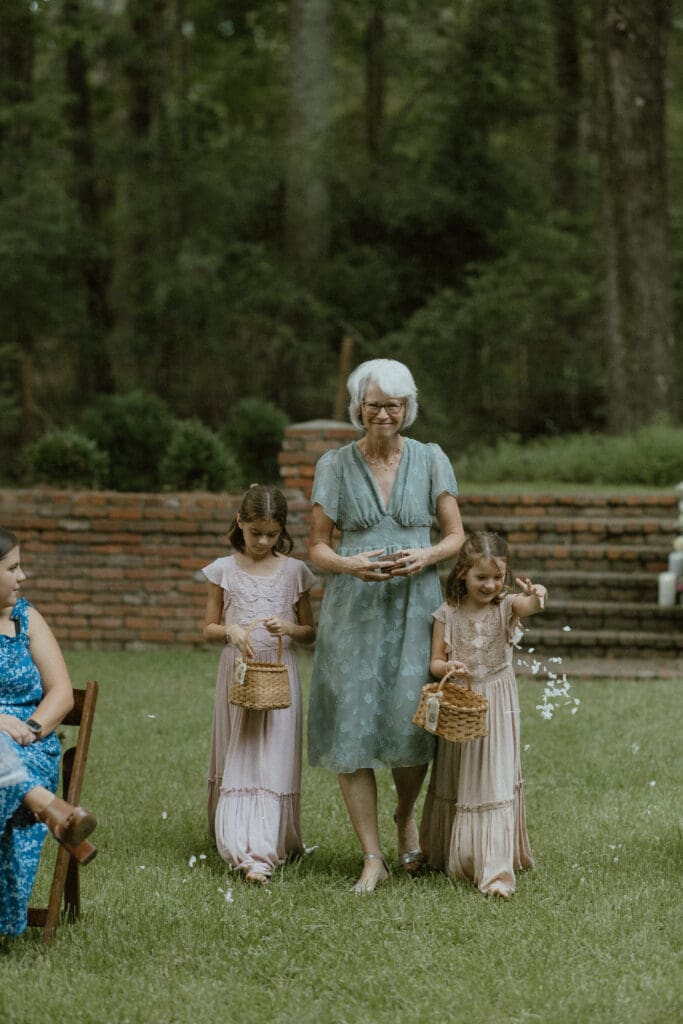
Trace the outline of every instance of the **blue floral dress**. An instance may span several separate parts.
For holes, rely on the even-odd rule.
[[[441,603],[442,596],[436,565],[416,575],[368,584],[348,574],[331,574],[327,581],[320,613],[312,679],[308,726],[309,763],[345,774],[361,768],[413,766],[429,762],[433,755],[433,737],[412,725],[412,716],[418,703],[421,686],[428,681],[433,609]],[[380,548],[390,554],[409,547],[429,547],[431,526],[440,494],[458,494],[452,466],[440,446],[406,439],[390,499],[386,506],[370,469],[354,443],[323,454],[317,465],[312,498],[343,533],[336,549],[342,557]]]
[[[24,778],[0,788],[0,826],[2,833],[0,840],[0,934],[17,936],[27,928],[27,909],[47,828],[36,821],[32,813],[22,806],[23,798],[30,789],[40,785],[55,792],[58,784],[61,747],[56,733],[52,733],[25,748],[6,735],[5,750],[9,745],[9,755],[19,759],[24,769]],[[31,717],[43,696],[42,677],[31,657],[28,630],[28,601],[20,597],[11,614],[11,619],[19,624],[16,636],[0,635],[0,713],[26,720]]]

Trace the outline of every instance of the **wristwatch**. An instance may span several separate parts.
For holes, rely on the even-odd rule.
[[[39,738],[42,731],[42,725],[36,720],[30,717],[25,723],[26,725],[35,736],[37,738]]]

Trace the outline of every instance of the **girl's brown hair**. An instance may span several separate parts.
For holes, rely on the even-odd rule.
[[[508,573],[509,549],[506,541],[499,535],[493,532],[477,531],[467,536],[457,556],[455,564],[447,580],[445,589],[447,603],[456,607],[466,595],[465,577],[470,569],[482,558],[493,559],[504,559],[506,564],[505,575],[505,585],[502,591],[494,598],[494,603],[500,603],[508,589]]]
[[[19,540],[13,532],[4,527],[0,527],[0,559],[6,557],[12,549],[19,545]]]
[[[274,521],[281,527],[281,532],[274,549],[276,553],[288,554],[293,546],[293,542],[286,528],[288,508],[284,495],[275,487],[266,485],[252,484],[243,497],[239,510],[228,533],[228,538],[233,547],[242,553],[245,548],[245,544],[243,532],[237,521],[237,516],[246,523],[259,519],[269,519]]]

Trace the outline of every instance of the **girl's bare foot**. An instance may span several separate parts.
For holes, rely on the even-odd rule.
[[[358,882],[353,886],[352,891],[357,894],[369,894],[373,892],[378,885],[386,881],[390,876],[389,869],[382,854],[369,853],[364,855],[364,867]]]

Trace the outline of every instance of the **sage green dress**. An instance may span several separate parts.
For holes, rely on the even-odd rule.
[[[310,764],[346,774],[361,768],[416,766],[432,759],[434,737],[411,723],[423,683],[428,682],[433,610],[443,599],[436,566],[432,566],[417,575],[369,584],[347,574],[331,574],[327,581],[320,612],[313,669],[308,722],[308,750]],[[388,554],[406,548],[430,546],[432,522],[441,493],[457,494],[457,485],[451,464],[440,447],[406,438],[390,501],[386,507],[375,480],[355,443],[325,453],[317,463],[312,498],[341,532],[336,552],[344,556],[381,548]]]

